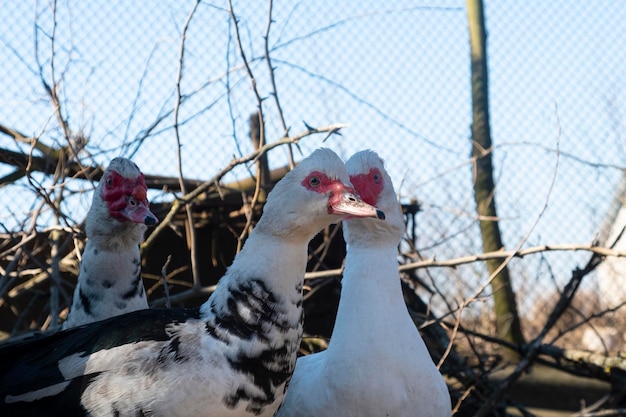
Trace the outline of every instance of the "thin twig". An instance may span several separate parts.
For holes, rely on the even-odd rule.
[[[174,130],[177,147],[177,164],[180,188],[183,195],[187,193],[185,181],[184,180],[181,151],[182,147],[179,128],[179,114],[182,97],[181,89],[181,85],[183,74],[186,34],[192,19],[201,1],[197,0],[192,10],[187,17],[182,30],[176,84],[176,100],[174,110]],[[191,265],[192,279],[194,286],[201,286],[199,279],[200,275],[197,259],[196,231],[194,226],[193,215],[193,210],[190,203],[184,204],[187,218],[186,225],[186,234],[189,246]]]
[[[466,264],[480,262],[491,259],[496,259],[521,258],[528,255],[554,251],[585,251],[605,257],[609,256],[616,257],[626,257],[626,251],[619,250],[595,245],[583,244],[556,244],[552,245],[541,245],[514,251],[497,251],[443,260],[437,260],[433,258],[420,261],[403,264],[398,266],[399,272],[406,272],[414,270],[426,268],[441,267],[452,268]],[[343,268],[338,268],[329,270],[307,273],[306,279],[325,278],[341,276],[343,272]]]
[[[241,58],[243,62],[253,90],[256,98],[259,130],[258,147],[261,148],[265,143],[265,128],[264,123],[265,119],[263,111],[262,98],[257,85],[255,77],[250,66],[243,47],[239,29],[239,23],[233,9],[232,0],[229,0],[229,11],[235,32],[235,38]],[[246,211],[246,223],[238,237],[237,252],[240,251],[244,241],[251,229],[253,218],[252,214],[258,201],[261,190],[261,183],[262,179],[258,168],[257,173],[254,193]],[[243,205],[246,205],[246,200]]]
[[[233,158],[229,164],[217,173],[214,177],[200,185],[192,191],[185,195],[174,201],[168,213],[142,245],[142,251],[145,251],[153,245],[157,237],[162,230],[169,227],[175,216],[183,205],[197,198],[206,191],[213,187],[217,188],[220,180],[235,167],[250,162],[255,161],[261,156],[273,149],[280,146],[291,143],[296,144],[304,138],[314,134],[325,133],[330,131],[347,127],[349,125],[343,124],[334,124],[326,126],[312,129],[308,129],[295,136],[283,138],[271,143],[266,144],[257,150],[243,157],[237,158]]]
[[[508,390],[512,387],[513,383],[519,379],[533,363],[539,354],[542,343],[546,335],[552,328],[565,311],[570,303],[581,283],[583,278],[595,269],[601,260],[601,256],[594,253],[590,258],[584,269],[577,269],[572,272],[572,277],[565,287],[557,303],[539,334],[528,344],[523,349],[523,355],[515,368],[515,370],[504,379],[497,390],[490,395],[476,415],[478,417],[487,416]]]
[[[549,341],[549,344],[553,344],[564,335],[571,332],[580,327],[588,323],[593,328],[590,323],[592,321],[601,318],[606,315],[616,312],[626,306],[626,300],[617,305],[610,308],[607,308],[600,312],[591,314],[585,317],[580,313],[583,318],[583,320],[572,324],[566,328],[559,331],[553,339]]]
[[[167,308],[171,308],[171,302],[169,292],[169,285],[167,279],[167,267],[168,267],[172,257],[171,255],[172,254],[168,255],[166,261],[162,267],[161,270],[162,284],[164,289],[165,297],[165,305]]]
[[[268,0],[268,17],[264,37],[264,41],[265,59],[268,66],[269,76],[272,88],[271,94],[274,98],[281,126],[283,130],[283,136],[288,136],[289,130],[286,124],[283,111],[280,102],[276,85],[274,68],[271,60],[269,46],[269,36],[271,27],[273,22],[272,18],[273,6],[273,0]],[[291,145],[287,145],[289,156],[289,166],[291,170],[295,165],[293,157],[293,150]]]
[[[504,270],[515,255],[515,253],[519,251],[528,239],[533,230],[534,230],[545,212],[548,206],[557,175],[559,164],[559,148],[561,133],[561,126],[558,113],[558,108],[555,108],[555,112],[557,125],[556,148],[557,150],[553,172],[544,203],[534,220],[531,226],[526,233],[518,243],[513,253],[506,257],[496,270],[492,272],[487,280],[482,284],[478,288],[474,293],[474,295],[464,302],[470,302],[479,297],[498,275]],[[481,410],[486,410],[486,407],[482,407]]]

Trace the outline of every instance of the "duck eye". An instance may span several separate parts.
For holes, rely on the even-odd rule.
[[[374,173],[373,178],[373,179],[375,183],[379,183],[381,180],[381,175],[378,173]]]
[[[312,176],[309,180],[309,185],[314,188],[319,187],[321,183],[321,182],[320,178],[316,176]]]
[[[111,188],[113,184],[113,181],[111,177],[110,176],[106,178],[106,183],[107,187]]]

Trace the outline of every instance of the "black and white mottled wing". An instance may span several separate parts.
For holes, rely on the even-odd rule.
[[[172,309],[155,309],[134,312],[93,324],[78,327],[48,335],[37,335],[30,339],[0,344],[0,415],[36,415],[47,409],[50,415],[86,415],[85,411],[81,404],[80,397],[99,373],[82,373],[77,369],[73,370],[73,375],[67,373],[72,367],[71,360],[88,357],[92,353],[145,341],[167,341],[171,339],[166,330],[170,325],[191,320],[197,320],[199,316],[198,310]],[[31,401],[15,401],[26,398]]]

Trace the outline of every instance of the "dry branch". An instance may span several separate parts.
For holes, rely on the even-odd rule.
[[[149,249],[160,232],[171,225],[174,218],[184,205],[193,201],[205,192],[213,188],[218,191],[220,190],[219,181],[228,173],[237,166],[255,161],[263,155],[275,148],[287,144],[296,144],[304,138],[314,134],[325,133],[333,134],[348,125],[339,123],[317,128],[309,128],[297,135],[290,137],[285,137],[271,143],[264,145],[257,150],[243,157],[237,158],[233,158],[229,164],[217,173],[214,177],[200,185],[192,191],[174,201],[167,215],[159,224],[147,240],[142,245],[142,251]]]
[[[239,22],[234,12],[231,0],[229,0],[229,12],[233,22],[233,26],[235,30],[235,37],[240,56],[242,60],[257,102],[257,109],[256,113],[258,118],[258,139],[255,147],[258,149],[266,143],[265,132],[265,119],[263,107],[263,99],[257,85],[256,80],[243,47],[239,27]],[[252,214],[262,192],[261,184],[262,178],[258,168],[254,193],[249,204],[245,203],[247,221],[238,238],[237,253],[241,248],[251,229],[252,220],[253,218]],[[271,2],[269,12],[271,17]],[[285,131],[282,135],[286,135]]]
[[[576,269],[572,272],[572,276],[566,285],[544,326],[537,336],[529,343],[521,347],[522,356],[515,369],[501,384],[499,388],[493,392],[485,402],[476,415],[478,417],[484,417],[490,414],[496,405],[512,386],[528,369],[535,362],[541,351],[541,347],[544,339],[547,334],[554,326],[570,304],[584,277],[594,270],[601,263],[602,256],[594,252],[583,269]]]
[[[17,171],[0,178],[0,187],[18,180],[27,174],[27,166],[30,172],[39,172],[48,175],[54,175],[59,159],[62,150],[48,147],[39,141],[33,141],[31,145],[46,156],[31,155],[0,148],[0,163],[15,167]],[[98,181],[101,177],[104,171],[102,167],[94,165],[78,164],[79,163],[69,161],[65,166],[67,178],[88,180],[93,181]],[[172,191],[180,191],[180,186],[178,178],[174,178],[155,175],[145,174],[146,185],[152,189],[159,189],[166,188]],[[188,179],[184,179],[185,186],[189,189],[193,189],[203,184],[203,181]],[[46,148],[50,152],[43,152]]]
[[[445,267],[452,268],[466,264],[481,262],[490,259],[522,258],[528,255],[554,251],[585,251],[601,256],[626,257],[626,251],[621,251],[606,247],[594,245],[570,244],[556,244],[554,245],[541,245],[515,251],[498,251],[461,257],[445,260],[438,260],[434,258],[413,262],[403,264],[399,266],[399,272],[406,272],[419,269],[434,267]],[[341,276],[343,272],[343,268],[307,273],[306,279],[337,277]]]
[[[179,114],[182,101],[182,95],[181,86],[183,75],[186,35],[190,24],[201,1],[197,0],[187,18],[184,24],[181,36],[181,40],[178,64],[178,69],[176,81],[176,101],[174,109],[174,134],[176,142],[177,167],[179,180],[180,189],[183,195],[187,194],[187,190],[184,181],[182,156],[181,151],[182,145],[179,126]],[[185,210],[187,215],[185,225],[191,264],[192,279],[194,287],[200,286],[199,280],[200,272],[198,266],[197,256],[196,231],[194,226],[192,208],[190,204],[185,204]]]
[[[626,361],[626,356],[608,356],[599,354],[594,352],[571,349],[563,349],[557,346],[544,344],[539,349],[540,354],[548,356],[553,359],[558,363],[576,366],[577,367],[581,366],[589,368],[590,365],[595,367],[594,372],[595,377],[601,376],[605,379],[610,379],[611,374],[615,374],[616,369],[626,372]],[[626,382],[626,373],[619,375],[625,384]]]
[[[288,136],[289,131],[284,118],[284,114],[281,106],[277,90],[275,78],[274,68],[272,64],[269,48],[269,37],[270,31],[273,21],[272,17],[273,7],[273,0],[268,0],[268,15],[265,33],[264,36],[264,47],[265,59],[268,66],[269,76],[271,83],[272,91],[271,95],[273,96],[276,105],[277,111],[283,132],[283,136]],[[291,170],[295,164],[293,157],[293,151],[291,145],[287,145],[289,153],[289,164]]]

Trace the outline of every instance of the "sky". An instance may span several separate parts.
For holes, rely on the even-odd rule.
[[[418,246],[426,256],[449,258],[475,252],[480,246],[474,215],[470,154],[471,95],[467,20],[464,1],[284,1],[273,1],[273,20],[268,41],[279,99],[290,133],[298,134],[308,125],[349,124],[342,134],[322,142],[323,136],[307,138],[300,143],[303,156],[320,146],[330,147],[346,158],[362,148],[372,148],[383,156],[403,202],[416,197],[421,203]],[[624,117],[626,70],[626,3],[615,1],[530,1],[518,2],[485,1],[490,89],[490,105],[498,207],[505,246],[512,249],[525,239],[525,246],[549,243],[590,243],[602,226],[626,164]],[[43,90],[38,65],[46,78],[63,78],[60,93],[72,130],[85,132],[90,141],[83,155],[105,165],[112,156],[132,156],[145,173],[176,176],[176,142],[171,126],[183,27],[196,1],[58,1],[55,27],[49,1],[3,2],[0,15],[13,24],[0,26],[0,123],[28,134],[41,134],[41,140],[51,146],[61,141],[51,106]],[[201,1],[190,23],[186,36],[181,90],[187,98],[180,108],[183,167],[187,178],[208,179],[235,156],[250,153],[247,121],[257,104],[236,43],[227,1]],[[268,2],[233,1],[243,47],[264,103],[268,141],[280,138],[282,131],[263,54]],[[533,283],[557,275],[561,281],[587,258],[585,253],[547,254],[555,268],[546,268],[543,257],[513,265],[524,278],[517,288],[533,292]],[[23,184],[0,189],[7,210],[0,213],[0,221],[9,228],[39,201]],[[89,204],[92,184],[78,182],[70,187],[88,191],[67,203],[76,222],[80,222]],[[453,279],[473,285],[479,277],[467,277],[467,271],[444,272],[433,279]],[[288,160],[285,148],[270,153],[271,166],[281,166]],[[137,149],[136,140],[159,118],[163,119]],[[0,134],[1,148],[26,149]],[[231,181],[249,175],[242,167],[224,180]],[[169,194],[151,191],[152,201],[170,200]],[[0,164],[0,176],[11,171]]]

